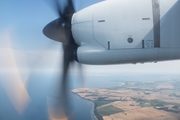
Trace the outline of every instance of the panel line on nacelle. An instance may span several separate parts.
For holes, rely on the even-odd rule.
[[[159,0],[152,0],[153,14],[153,24],[154,38],[154,46],[155,48],[159,48],[160,46],[160,5]]]

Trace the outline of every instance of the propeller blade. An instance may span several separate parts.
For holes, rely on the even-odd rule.
[[[65,8],[64,4],[63,4],[61,0],[61,2],[58,0],[45,0],[48,5],[52,8],[54,8],[51,10],[55,10],[54,11],[58,16],[59,17],[63,17],[64,8]]]
[[[83,71],[82,64],[79,64],[78,62],[78,67],[80,75],[80,82],[81,82],[83,87],[85,88],[86,86],[86,81],[83,75]]]
[[[29,72],[27,64],[22,60],[22,54],[21,57],[16,54],[14,54],[15,52],[12,48],[11,40],[9,31],[7,31],[1,35],[0,36],[2,36],[1,40],[2,38],[1,45],[4,41],[4,45],[7,47],[2,48],[0,54],[1,57],[0,62],[1,69],[3,70],[1,76],[1,81],[8,96],[18,113],[21,114],[23,113],[27,105],[31,98],[30,97],[26,88],[25,84],[29,75]],[[22,73],[23,71],[25,75],[23,78]],[[19,52],[18,53],[19,55]]]
[[[62,42],[63,46],[63,53],[64,51],[63,59],[62,76],[60,81],[59,82],[57,91],[55,93],[57,92],[58,93],[54,95],[57,96],[53,99],[54,103],[49,103],[53,105],[51,107],[53,110],[62,111],[60,114],[62,114],[63,117],[59,116],[58,117],[60,118],[64,118],[64,115],[69,118],[67,119],[71,119],[73,118],[71,110],[70,101],[69,99],[70,89],[68,89],[69,85],[68,75],[70,64],[75,61],[74,52],[76,52],[77,48],[78,47],[73,38],[71,28],[71,23],[72,15],[73,15],[75,11],[74,6],[72,0],[68,0],[66,5],[62,7],[64,8],[60,7],[60,6],[57,0],[55,0],[54,3],[56,6],[55,8],[58,13],[60,18],[55,20],[50,23],[43,29],[43,33],[49,38],[59,42]]]
[[[74,5],[72,1],[72,0],[68,0],[68,4],[70,9],[71,9],[74,14],[75,11]]]
[[[63,107],[62,105],[64,111],[67,116],[67,117],[71,117],[71,113],[70,102],[68,98],[70,90],[67,88],[69,87],[68,84],[68,71],[69,67],[71,60],[70,62],[70,57],[71,57],[69,53],[70,52],[69,45],[63,44],[64,55],[63,56],[63,63],[62,76],[61,80],[60,93],[61,98],[60,98],[62,102]]]
[[[62,73],[62,74],[60,78],[55,85],[55,89],[54,93],[50,94],[48,105],[49,107],[49,115],[52,120],[57,119],[57,120],[64,119],[68,119],[66,120],[72,119],[72,115],[70,103],[69,97],[70,89],[68,89],[68,80],[67,75],[68,77],[68,71],[70,64],[69,56],[68,51],[68,45],[63,44],[64,55],[63,56]]]
[[[73,0],[68,0],[68,6],[67,4],[68,9],[66,13],[69,14],[73,14],[75,11],[74,5],[72,1]],[[66,9],[65,8],[65,10],[66,10]]]
[[[62,18],[64,17],[63,14],[64,11],[63,10],[60,6],[58,0],[55,0],[55,8],[58,13],[59,17],[63,17]]]

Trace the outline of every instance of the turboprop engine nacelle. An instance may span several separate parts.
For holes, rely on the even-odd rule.
[[[132,63],[155,62],[160,61],[180,59],[180,38],[179,34],[180,28],[180,0],[133,0],[108,0],[95,4],[84,9],[74,14],[72,20],[72,31],[75,41],[79,46],[77,53],[77,60],[82,63],[89,64],[109,64]]]

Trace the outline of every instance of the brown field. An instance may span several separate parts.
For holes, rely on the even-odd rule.
[[[146,103],[151,105],[147,105],[144,102],[145,106],[141,107],[133,98],[139,99],[150,100],[160,100],[169,103],[179,103],[180,105],[180,97],[175,96],[174,94],[179,95],[180,95],[180,91],[175,90],[173,85],[170,84],[172,83],[161,83],[163,84],[159,84],[153,89],[142,89],[138,91],[133,90],[128,86],[125,88],[116,90],[110,89],[92,89],[86,88],[76,89],[72,91],[72,92],[76,93],[83,98],[88,99],[92,101],[97,100],[100,98],[104,100],[110,100],[115,101],[117,102],[113,102],[103,105],[97,107],[99,108],[111,105],[113,105],[113,106],[121,109],[125,111],[124,112],[116,113],[117,114],[112,114],[109,116],[103,116],[103,120],[180,120],[180,113],[167,112],[167,111],[155,109],[150,103]],[[175,105],[172,104],[168,104],[170,105],[166,105],[166,107],[171,108]],[[137,89],[137,87],[132,86],[133,89],[133,87]]]
[[[139,108],[127,110],[123,113],[119,113],[108,116],[104,116],[103,119],[106,120],[178,120],[180,119],[180,115],[178,114],[168,112],[164,111],[157,110],[152,107],[142,107],[144,108]],[[128,107],[126,108],[128,109]]]
[[[94,100],[98,98],[100,96],[109,97],[105,99],[108,100],[121,100],[119,99],[124,100],[133,100],[130,98],[138,98],[150,100],[157,99],[162,100],[168,102],[180,103],[180,98],[178,98],[174,96],[170,96],[165,92],[151,92],[151,94],[146,94],[142,91],[125,90],[115,90],[99,89],[94,89],[83,88],[79,89],[76,89],[72,91],[79,94],[77,95],[79,95],[83,98],[89,99],[90,100]],[[97,96],[91,95],[89,95],[90,91],[91,93],[95,93],[99,94]]]
[[[180,114],[176,113],[168,112],[162,110],[158,110],[152,107],[145,107],[135,106],[131,106],[129,105],[135,101],[129,101],[125,102],[115,102],[111,104],[114,105],[114,106],[122,109],[126,111],[122,113],[119,113],[108,116],[103,116],[103,119],[106,120],[180,120]]]

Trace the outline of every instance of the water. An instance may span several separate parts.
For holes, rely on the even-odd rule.
[[[0,120],[49,120],[48,114],[47,103],[47,96],[49,96],[49,93],[52,92],[52,88],[54,83],[55,76],[53,75],[44,74],[40,73],[32,73],[29,78],[27,86],[27,89],[30,96],[31,100],[25,110],[23,114],[21,115],[16,111],[7,94],[3,87],[5,87],[1,84],[1,80],[0,83]],[[93,112],[94,106],[94,104],[90,101],[85,100],[76,95],[72,93],[71,92],[69,97],[70,97],[74,119],[77,120],[93,120],[94,118]],[[78,88],[79,86],[74,79],[70,78],[71,80],[71,82],[76,83],[73,85],[72,83],[70,87],[72,89]],[[54,75],[57,76],[60,76],[58,75]]]
[[[92,102],[85,100],[74,94],[72,94],[73,103],[74,109],[73,108],[74,114],[74,119],[77,120],[94,120],[94,112],[93,114],[94,104]]]
[[[31,98],[31,100],[26,109],[23,115],[19,115],[12,104],[3,88],[2,84],[0,82],[0,120],[48,120],[47,103],[47,97],[52,90],[52,89],[54,82],[54,78],[55,80],[58,75],[59,74],[52,74],[32,73],[29,78],[28,81],[27,89],[29,94]],[[93,119],[94,113],[93,115],[94,104],[91,102],[83,99],[76,95],[72,93],[71,92],[70,96],[72,108],[75,120],[89,120]],[[115,77],[101,76],[88,76],[87,79],[86,84],[87,82],[86,87],[91,88],[92,88],[112,87],[117,85],[117,82],[112,82],[112,80],[116,80],[116,78]],[[79,84],[83,81],[78,81],[79,77],[80,76],[73,76],[69,78],[70,80],[70,88],[73,89],[81,87],[83,87]]]
[[[25,111],[23,115],[19,115],[12,104],[3,87],[1,83],[0,81],[0,120],[48,120],[47,101],[47,97],[52,90],[53,85],[54,83],[54,79],[60,75],[50,74],[36,73],[32,73],[29,78],[28,85],[28,92],[31,98],[31,100]],[[87,76],[86,79],[86,87],[91,88],[101,88],[114,87],[120,85],[122,85],[122,81],[136,81],[141,80],[139,81],[158,80],[164,80],[165,78],[169,79],[173,78],[171,76],[169,77],[162,75],[144,75],[140,74],[140,75],[133,74],[126,75],[122,74],[124,75],[115,75],[91,76]],[[75,120],[90,120],[94,119],[94,114],[93,112],[94,108],[94,104],[91,102],[83,99],[76,95],[72,93],[71,92],[70,96],[73,114]],[[79,76],[71,76],[70,78],[69,76],[70,82],[70,89],[74,89],[76,88],[83,87],[81,83],[83,82],[79,80]]]
[[[74,119],[77,120],[94,120],[96,119],[94,113],[94,103],[90,101],[83,99],[77,95],[76,94],[70,93],[70,99],[72,99],[72,108],[74,112]],[[78,88],[85,87],[92,88],[98,88],[109,87],[113,87],[117,85],[117,83],[110,81],[112,80],[106,80],[108,79],[107,77],[103,77],[91,76],[86,77],[86,81],[83,81],[86,83],[84,87],[83,84],[84,85],[80,79],[81,79],[81,76],[74,76],[76,75],[69,77],[70,83],[70,89],[72,90]]]
[[[70,98],[74,100],[72,104],[75,105],[74,109],[75,113],[76,117],[75,115],[75,120],[95,120],[94,109],[94,103],[93,103],[90,101],[80,98],[79,96],[72,93],[71,92],[71,97],[73,98]],[[90,76],[86,79],[85,83],[86,81],[86,85],[85,87],[92,88],[105,88],[114,87],[118,85],[122,85],[122,82],[118,81],[117,82],[113,82],[111,78],[110,80],[109,77],[105,76],[104,77],[100,76],[99,77],[97,76]],[[81,81],[78,81],[79,77],[77,76],[73,76],[73,79],[71,79],[71,83],[73,84],[73,88],[71,85],[71,89],[80,88],[80,87],[84,87],[85,86],[79,85]]]
[[[41,74],[36,74],[32,75],[28,84],[28,91],[30,95],[32,100],[24,114],[23,117],[26,120],[48,120],[47,105],[47,96],[53,91],[52,87],[53,89],[55,81],[57,78],[58,74],[50,75],[48,77],[47,73],[46,76],[45,76]],[[93,114],[94,104],[90,101],[85,100],[76,95],[72,93],[70,93],[69,100],[70,98],[71,111],[73,112],[73,116],[74,120],[92,120],[94,119],[94,115],[91,114]],[[80,84],[76,81],[74,77],[73,78],[69,78],[70,88],[71,90],[80,87]],[[78,79],[77,77],[76,79]]]

